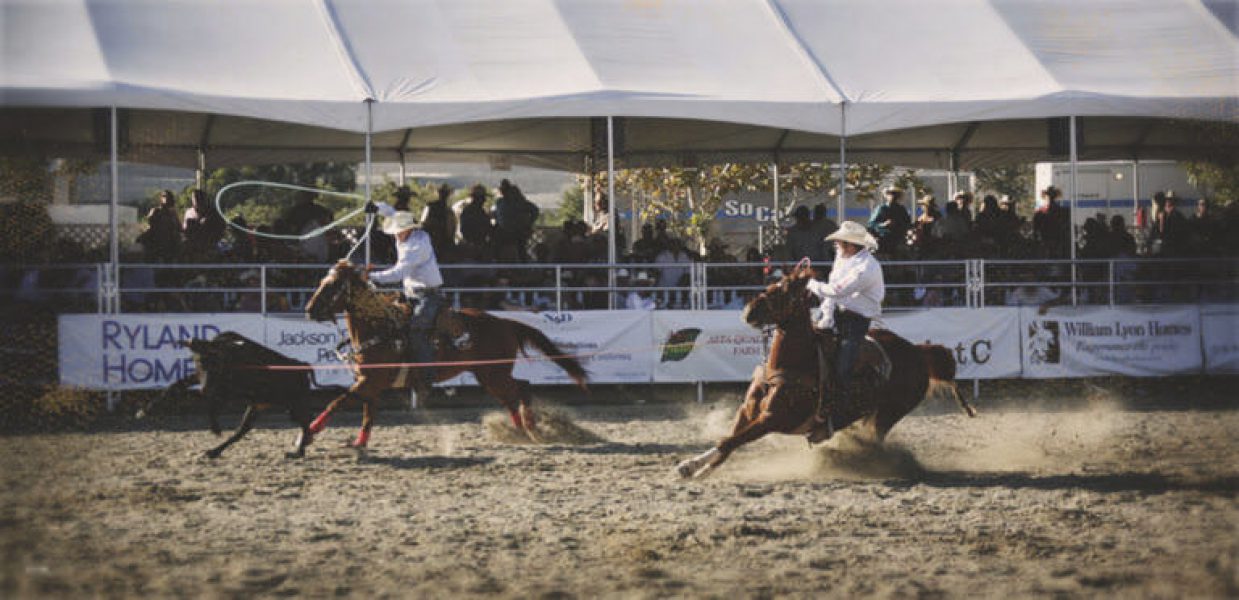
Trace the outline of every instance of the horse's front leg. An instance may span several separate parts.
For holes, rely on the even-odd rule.
[[[764,396],[764,388],[756,379],[747,392],[745,401],[737,411],[731,434],[728,439],[737,435],[749,427],[759,414],[761,401]],[[724,460],[726,456],[722,454],[717,446],[695,457],[683,461],[676,466],[677,473],[684,478],[703,476]]]
[[[218,458],[227,447],[239,440],[252,428],[257,412],[256,407],[252,404],[247,407],[246,411],[238,428],[229,438],[219,445],[205,452],[205,456],[212,459]]]

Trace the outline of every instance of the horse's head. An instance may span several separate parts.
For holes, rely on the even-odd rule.
[[[747,303],[742,313],[743,320],[752,327],[759,327],[770,325],[782,325],[798,318],[808,318],[809,310],[812,305],[811,295],[806,288],[807,281],[814,275],[807,261],[802,261],[791,273],[769,286],[755,298]]]
[[[365,285],[362,276],[354,266],[346,260],[341,260],[329,270],[327,274],[320,282],[318,288],[307,303],[305,308],[307,316],[313,320],[320,322],[330,321],[335,322],[336,315],[346,310],[354,290]]]

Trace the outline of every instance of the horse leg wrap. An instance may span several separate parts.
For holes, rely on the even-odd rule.
[[[515,428],[520,429],[524,428],[523,424],[522,419],[518,410],[510,410],[510,417]]]
[[[358,448],[365,447],[368,443],[370,436],[370,431],[367,429],[363,429],[359,431],[358,436],[353,444],[353,446]]]
[[[310,424],[309,428],[310,434],[316,434],[322,432],[325,428],[330,417],[330,413],[325,411],[321,414]]]

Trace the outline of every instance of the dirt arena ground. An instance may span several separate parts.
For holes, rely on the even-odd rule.
[[[667,404],[562,408],[547,423],[564,443],[536,446],[520,442],[497,412],[472,409],[382,413],[366,458],[337,447],[356,432],[357,414],[342,415],[300,462],[282,458],[295,433],[276,415],[215,462],[198,457],[214,441],[200,416],[165,418],[155,426],[113,424],[89,433],[0,436],[0,597],[442,597],[475,596],[536,598],[653,597],[987,596],[1234,597],[1239,594],[1239,405],[1205,411],[1133,410],[1102,400],[1071,410],[1031,412],[991,407],[974,420],[943,410],[921,411],[896,427],[885,450],[868,449],[842,437],[815,451],[793,437],[770,438],[738,452],[731,462],[705,480],[685,482],[672,475],[675,463],[707,448],[728,425],[734,402]]]

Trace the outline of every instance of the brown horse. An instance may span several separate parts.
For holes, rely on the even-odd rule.
[[[413,378],[409,358],[405,350],[403,325],[408,319],[408,308],[394,301],[395,295],[376,291],[358,270],[346,261],[339,261],[324,278],[306,306],[307,315],[317,321],[334,321],[337,314],[344,313],[352,347],[352,359],[356,366],[356,381],[346,392],[332,401],[310,426],[309,435],[321,433],[332,413],[351,397],[360,401],[363,408],[362,426],[357,438],[350,446],[363,449],[368,442],[373,421],[374,403],[385,389],[412,387]],[[465,350],[448,343],[436,343],[436,382],[446,380],[466,371],[473,373],[480,385],[507,409],[514,425],[538,442],[535,418],[530,406],[529,382],[512,377],[516,357],[531,345],[556,363],[586,392],[587,373],[576,358],[564,354],[545,334],[533,327],[472,309],[453,311],[445,308],[440,313],[440,321],[453,318],[475,343]]]
[[[813,274],[806,264],[769,287],[746,306],[742,314],[745,321],[755,327],[771,325],[776,327],[766,363],[756,368],[744,402],[738,411],[732,433],[707,452],[679,463],[677,470],[682,477],[701,476],[716,468],[738,448],[771,433],[808,434],[827,426],[816,421],[819,381],[819,360],[816,347],[817,336],[810,319],[810,308],[817,303],[805,285]],[[914,345],[889,331],[874,329],[868,334],[877,344],[866,343],[857,367],[874,373],[871,365],[885,362],[883,356],[889,359],[889,374],[884,379],[873,373],[854,377],[857,383],[846,404],[833,407],[831,421],[837,430],[861,420],[879,443],[894,425],[918,405],[933,385],[945,387],[971,417],[976,414],[954,387],[955,363],[949,351],[939,345]]]

